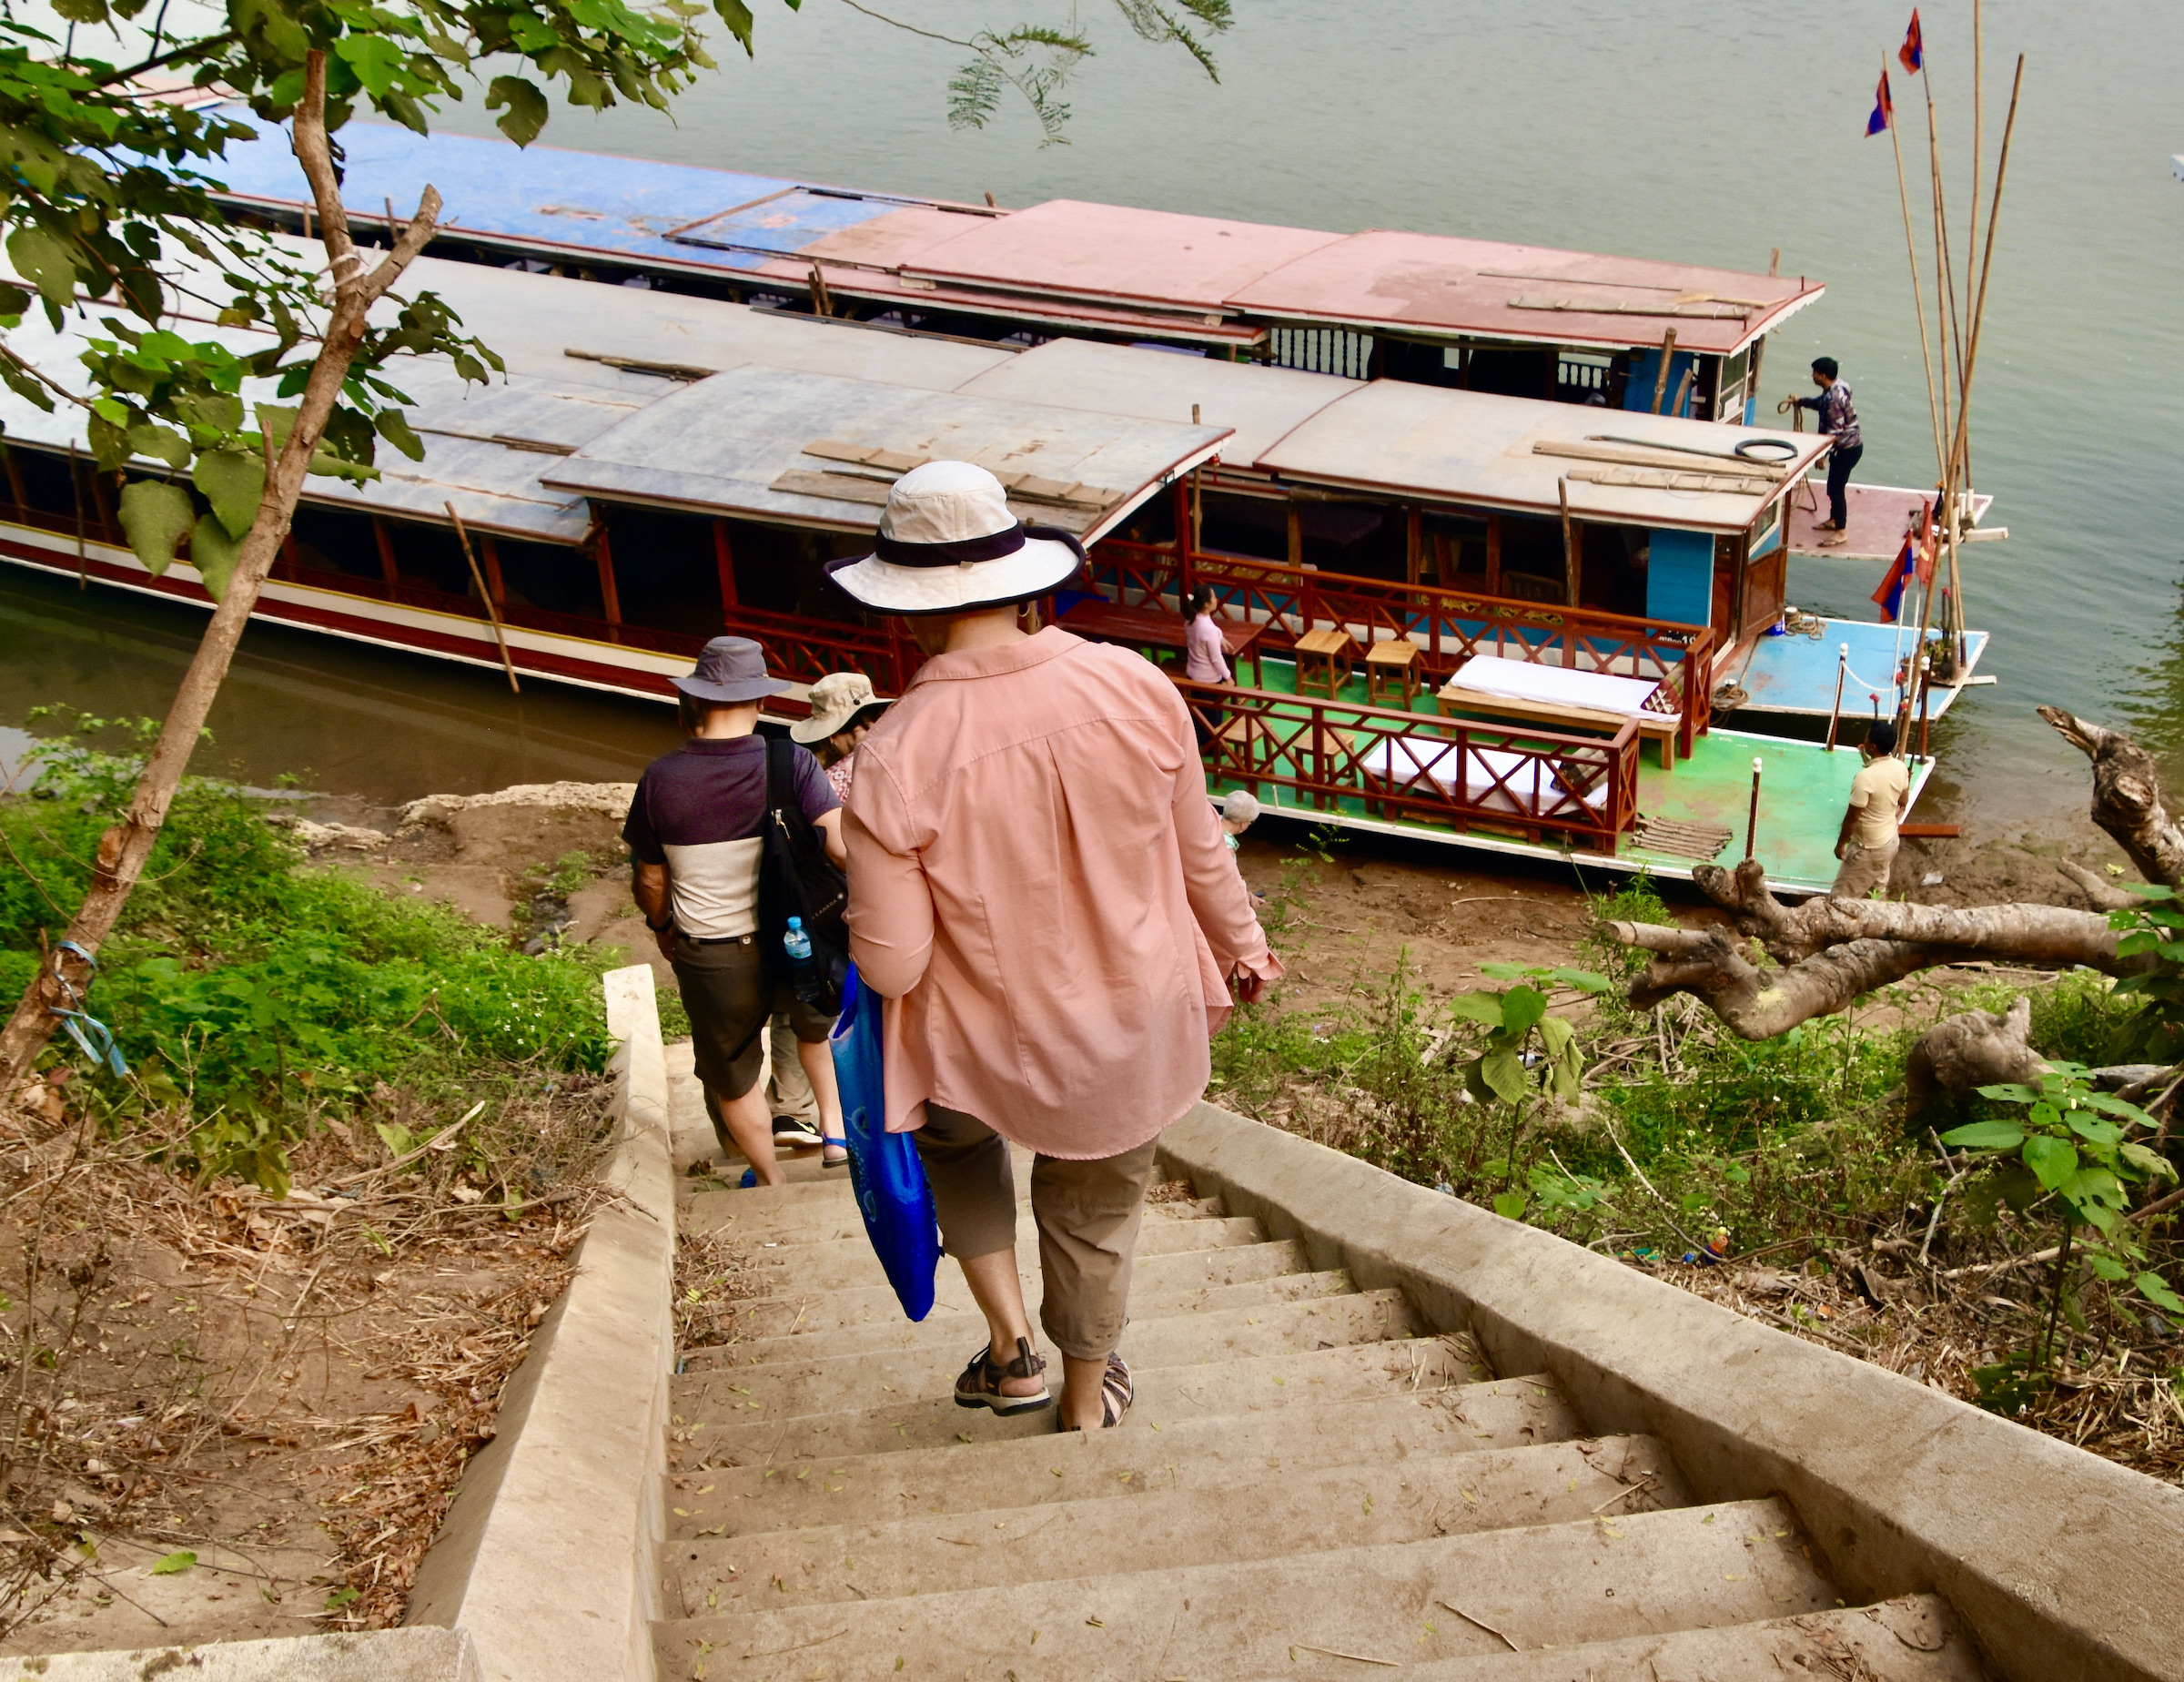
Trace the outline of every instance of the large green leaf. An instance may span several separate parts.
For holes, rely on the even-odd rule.
[[[549,103],[541,91],[528,80],[518,76],[503,76],[494,77],[490,85],[485,103],[487,110],[505,109],[505,115],[496,119],[497,127],[520,147],[530,144],[545,127],[549,115]]]
[[[2162,1155],[2148,1147],[2135,1142],[2127,1142],[2118,1147],[2118,1155],[2126,1164],[2142,1173],[2159,1177],[2177,1178],[2177,1170]]]
[[[264,464],[256,454],[238,450],[210,451],[200,456],[192,472],[192,481],[207,499],[217,520],[229,534],[238,540],[247,534],[255,519],[264,491]]]
[[[384,35],[351,34],[343,36],[336,45],[334,53],[354,71],[359,83],[376,98],[385,98],[407,66],[402,48]]]
[[[1514,1050],[1503,1049],[1488,1053],[1481,1061],[1481,1074],[1484,1082],[1495,1096],[1506,1102],[1518,1103],[1527,1096],[1528,1090],[1524,1069],[1521,1058]]]
[[[136,455],[152,457],[177,470],[188,465],[192,453],[188,441],[170,428],[146,420],[130,427],[127,433],[127,443]]]
[[[1505,1191],[1495,1196],[1492,1201],[1493,1211],[1504,1219],[1514,1221],[1521,1219],[1527,1201],[1525,1193],[1515,1191]]]
[[[2022,1150],[2022,1160],[2046,1189],[2051,1191],[2059,1190],[2071,1180],[2078,1170],[2078,1152],[2068,1142],[2043,1134],[2027,1138]]]
[[[2161,1275],[2149,1272],[2139,1273],[2134,1281],[2141,1295],[2173,1314],[2184,1314],[2184,1299],[2180,1299]]]
[[[207,589],[216,602],[223,599],[246,538],[231,536],[217,519],[199,520],[191,532],[190,562],[198,571]]]
[[[378,434],[411,461],[422,461],[425,453],[424,446],[411,428],[404,413],[399,410],[387,409],[379,411],[374,420],[374,428]]]
[[[6,248],[10,262],[18,276],[32,282],[50,307],[65,309],[74,302],[77,274],[71,241],[37,225],[25,223],[9,236]]]
[[[178,542],[191,531],[195,515],[189,494],[179,485],[141,479],[126,484],[119,496],[118,519],[136,556],[155,577],[162,576],[172,562]]]
[[[1557,967],[1551,972],[1554,979],[1579,991],[1595,995],[1606,992],[1612,985],[1605,977],[1596,973],[1570,968]]]
[[[2093,1144],[2105,1146],[2117,1144],[2123,1137],[2122,1130],[2113,1123],[2074,1110],[2068,1115],[2068,1123],[2071,1130]]]
[[[1447,1003],[1450,1013],[1456,1018],[1476,1021],[1494,1028],[1500,1028],[1504,1025],[1502,995],[1482,991],[1474,991],[1455,996]]]
[[[1541,1020],[1546,1010],[1546,997],[1532,986],[1521,985],[1511,988],[1502,998],[1502,1025],[1505,1030],[1513,1033],[1521,1033]]]
[[[1571,1048],[1574,1040],[1574,1029],[1566,1018],[1550,1016],[1542,1016],[1537,1024],[1543,1041],[1550,1055],[1559,1059]]]
[[[1983,1121],[1958,1127],[1941,1135],[1943,1142],[1949,1145],[1975,1149],[1999,1150],[2014,1150],[2023,1142],[2025,1134],[2021,1124],[2006,1121]]]

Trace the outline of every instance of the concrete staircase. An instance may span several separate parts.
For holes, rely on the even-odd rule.
[[[1363,1292],[1208,1201],[1167,1201],[1148,1210],[1124,1346],[1138,1400],[1118,1430],[1059,1434],[1053,1410],[1006,1420],[952,1404],[951,1381],[986,1335],[956,1268],[944,1259],[935,1309],[922,1325],[906,1322],[872,1258],[844,1179],[801,1163],[783,1189],[686,1195],[683,1231],[723,1230],[749,1260],[759,1297],[738,1309],[739,1343],[690,1354],[674,1382],[656,1658],[662,1677],[1222,1682],[1360,1677],[1392,1667],[1421,1681],[1779,1682],[1785,1677],[1972,1682],[1985,1674],[1948,1605],[1929,1595],[1846,1609],[1781,1497],[1700,1505],[1658,1440],[1592,1434],[1546,1378],[1488,1373],[1469,1340],[1439,1332],[1396,1291]],[[1040,1288],[1021,1160],[1019,1253],[1035,1316]]]

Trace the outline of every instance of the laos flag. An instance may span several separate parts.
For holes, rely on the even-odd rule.
[[[1906,531],[1901,550],[1870,599],[1878,606],[1883,623],[1895,623],[1898,617],[1905,591],[1915,576],[1923,586],[1930,586],[1934,565],[1931,505],[1927,505]]]

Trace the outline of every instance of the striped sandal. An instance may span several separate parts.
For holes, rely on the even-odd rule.
[[[1118,1353],[1109,1353],[1101,1386],[1102,1428],[1110,1428],[1120,1424],[1134,1401],[1134,1388],[1129,1370]]]
[[[1033,1353],[1027,1339],[1017,1339],[1017,1356],[1004,1366],[992,1362],[990,1346],[981,1349],[955,1383],[954,1399],[958,1406],[967,1408],[986,1407],[1002,1416],[1049,1407],[1053,1400],[1049,1388],[1042,1382],[1036,1393],[1022,1395],[1006,1394],[999,1388],[1004,1378],[1024,1379],[1042,1376],[1046,1368],[1045,1359]]]

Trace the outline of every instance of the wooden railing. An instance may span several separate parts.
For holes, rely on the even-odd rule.
[[[752,638],[763,646],[770,674],[790,681],[807,684],[828,674],[846,670],[862,671],[881,695],[898,696],[924,658],[912,639],[891,627],[881,628],[739,606],[725,610],[725,633]]]
[[[1301,797],[1296,804],[1332,811],[1343,800],[1359,801],[1369,815],[1565,843],[1612,855],[1635,824],[1640,743],[1635,723],[1627,723],[1611,738],[1492,726],[1285,694],[1182,682],[1178,684],[1199,733],[1207,770],[1218,781],[1288,788]]]
[[[1309,629],[1341,628],[1364,644],[1405,636],[1422,651],[1427,676],[1438,685],[1466,661],[1480,654],[1664,683],[1681,714],[1676,751],[1686,758],[1710,719],[1715,644],[1712,628],[1512,600],[1426,584],[1409,585],[1204,552],[1178,558],[1175,545],[1152,546],[1108,538],[1091,552],[1089,571],[1094,583],[1118,603],[1178,610],[1183,591],[1200,583],[1213,590],[1218,614],[1268,626],[1261,646],[1275,653],[1290,648]]]

